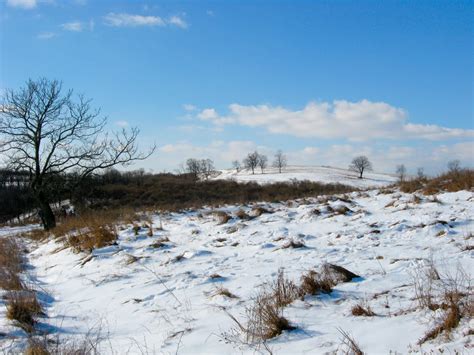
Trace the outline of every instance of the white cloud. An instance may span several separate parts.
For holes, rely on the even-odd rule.
[[[184,110],[190,112],[198,110],[196,109],[198,108],[194,105],[190,104],[184,104],[183,106]]]
[[[57,36],[57,34],[53,32],[42,32],[37,35],[37,37],[38,39],[43,40],[48,40],[53,38]]]
[[[78,21],[72,21],[74,22],[65,23],[60,26],[66,31],[79,32],[83,31],[84,27],[83,23],[82,23]]]
[[[118,120],[120,121],[116,121],[115,124],[120,127],[124,128],[128,126],[130,124],[127,121],[123,120]]]
[[[158,16],[150,16],[136,15],[124,13],[108,13],[104,18],[106,24],[110,26],[117,27],[127,27],[150,26],[165,26],[166,22],[162,18]]]
[[[185,29],[189,26],[188,24],[182,17],[178,16],[171,16],[168,20],[167,22],[171,25],[173,25],[180,28]]]
[[[105,24],[114,27],[129,27],[150,26],[148,27],[158,26],[162,27],[169,26],[173,26],[185,29],[189,27],[189,25],[182,16],[175,15],[165,19],[159,16],[145,15],[139,15],[124,13],[108,13],[104,18]]]
[[[220,116],[214,108],[203,109],[196,117],[219,126],[227,124],[236,124],[251,127],[264,127],[269,133],[280,134],[287,134],[298,137],[333,139],[343,138],[352,141],[362,141],[378,139],[402,139],[406,138],[436,140],[453,138],[474,137],[474,130],[457,129],[441,127],[436,125],[427,125],[407,123],[407,114],[403,109],[395,107],[383,102],[373,102],[366,100],[351,102],[344,100],[336,100],[331,103],[327,102],[310,102],[303,109],[293,111],[280,106],[263,105],[251,106],[232,104],[228,107],[230,112],[227,116]]]
[[[7,5],[13,7],[14,7],[25,9],[32,9],[36,7],[37,5],[37,0],[7,0]]]

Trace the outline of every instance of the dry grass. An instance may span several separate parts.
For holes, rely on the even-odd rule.
[[[235,214],[236,217],[241,220],[250,220],[252,217],[247,214],[243,209],[239,209]]]
[[[33,331],[37,316],[43,314],[42,308],[36,297],[35,293],[32,291],[22,291],[20,292],[11,292],[7,294],[6,301],[6,318],[15,321],[18,326],[30,334]]]
[[[66,238],[68,246],[72,247],[76,252],[84,252],[91,253],[94,249],[103,247],[114,244],[117,238],[117,232],[114,226],[110,225],[92,225],[82,230],[75,234],[71,235]]]
[[[10,237],[11,238],[0,238],[0,288],[6,290],[21,290],[24,286],[19,275],[22,270],[22,260],[20,247],[14,238]]]
[[[416,299],[420,307],[429,309],[438,313],[433,326],[418,343],[422,344],[427,341],[434,339],[443,334],[448,338],[463,318],[471,319],[474,312],[473,294],[470,282],[470,277],[460,265],[454,274],[447,273],[443,274],[438,272],[431,261],[426,269],[416,272],[414,279],[415,291]]]
[[[216,218],[218,222],[219,225],[225,224],[230,220],[233,218],[230,215],[223,211],[214,211],[213,214]]]
[[[363,355],[364,353],[361,349],[360,347],[353,337],[347,332],[340,328],[338,330],[342,337],[341,341],[342,345],[345,349],[341,349],[341,353],[343,354],[350,355]]]
[[[221,286],[218,286],[212,295],[213,296],[221,295],[222,296],[229,298],[233,298],[235,299],[239,297],[237,296],[231,292],[226,288]]]
[[[454,192],[462,190],[470,190],[474,185],[474,169],[462,169],[462,170],[444,173],[432,179],[420,178],[409,180],[400,183],[400,190],[407,193],[412,193],[417,191],[421,191],[426,195],[432,195],[442,191]]]
[[[368,302],[361,301],[361,302],[355,305],[351,308],[351,314],[355,316],[364,316],[369,317],[377,315],[372,311],[371,306],[366,303]]]
[[[311,270],[304,274],[301,278],[301,282],[299,291],[300,293],[300,297],[304,298],[305,295],[317,295],[321,293],[328,293],[332,292],[332,288],[335,286],[334,281],[330,278],[323,274],[320,274],[313,270]]]
[[[284,244],[281,248],[281,249],[296,248],[302,248],[306,247],[304,243],[300,241],[296,241],[292,239]]]
[[[51,232],[56,238],[64,238],[67,246],[71,247],[77,252],[85,252],[90,253],[93,249],[115,244],[117,236],[116,225],[132,221],[137,218],[136,214],[130,209],[116,209],[118,210],[96,211],[90,211],[78,216],[67,218],[55,227]],[[135,223],[138,228],[141,228]]]
[[[268,214],[273,213],[273,212],[263,207],[259,206],[252,208],[252,216],[258,217],[262,215],[263,214]]]

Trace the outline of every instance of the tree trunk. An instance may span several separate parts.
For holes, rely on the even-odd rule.
[[[359,179],[362,179],[363,175],[363,170],[361,170],[360,173]]]
[[[41,191],[37,193],[37,198],[40,210],[40,215],[44,229],[49,230],[55,227],[56,225],[56,220],[54,214],[46,197],[43,192],[42,193]]]

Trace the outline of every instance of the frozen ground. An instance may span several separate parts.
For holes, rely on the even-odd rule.
[[[357,173],[344,169],[330,167],[288,166],[279,174],[278,169],[270,167],[266,169],[263,175],[258,167],[253,175],[248,170],[243,170],[238,173],[232,169],[220,171],[220,175],[214,179],[232,179],[241,182],[255,181],[262,184],[267,183],[289,181],[293,179],[300,180],[306,180],[327,183],[340,183],[360,188],[385,186],[396,182],[396,178],[392,175],[375,173],[364,173],[364,179],[359,179]]]
[[[473,320],[463,319],[450,339],[441,336],[418,347],[417,342],[434,324],[436,313],[418,308],[414,296],[413,277],[419,269],[433,261],[440,273],[454,272],[460,265],[468,272],[474,270],[473,252],[464,247],[474,241],[466,238],[474,229],[474,193],[465,191],[437,195],[438,201],[422,196],[417,201],[412,194],[393,193],[383,194],[374,189],[367,193],[346,194],[347,199],[307,199],[288,204],[261,204],[272,212],[244,221],[234,218],[225,224],[218,224],[215,214],[207,210],[153,216],[155,229],[162,221],[164,230],[154,232],[152,237],[147,236],[148,230],[143,228],[136,237],[130,224],[122,228],[117,245],[94,251],[92,258],[61,248],[61,244],[53,240],[36,246],[28,244],[31,279],[41,291],[40,296],[46,306],[47,317],[41,319],[40,329],[47,330],[66,339],[79,338],[100,328],[106,339],[101,345],[101,353],[129,354],[194,354],[267,353],[262,346],[224,341],[222,333],[229,333],[235,325],[223,308],[245,324],[245,311],[261,284],[273,280],[279,268],[284,268],[287,276],[297,282],[305,271],[316,268],[325,262],[341,265],[362,277],[351,282],[339,284],[330,295],[308,296],[285,307],[284,314],[297,329],[285,333],[267,342],[273,354],[314,354],[335,353],[342,350],[339,329],[349,332],[367,354],[418,353],[441,349],[446,353],[473,353]],[[4,319],[4,306],[0,309],[0,351],[18,352],[24,342],[24,334]],[[377,315],[373,317],[356,317],[351,314],[351,306],[364,299]],[[290,240],[304,242],[306,248],[281,248]],[[222,285],[239,298],[229,298],[215,293]],[[221,209],[233,216],[241,207],[229,206]],[[333,213],[344,205],[350,210],[343,214]],[[159,247],[152,245],[164,237],[170,238]],[[251,215],[251,205],[243,208]]]

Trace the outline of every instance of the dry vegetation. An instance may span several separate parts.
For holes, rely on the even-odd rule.
[[[6,290],[22,290],[24,287],[23,283],[20,277],[20,273],[22,270],[22,264],[21,249],[16,240],[10,237],[11,238],[0,238],[0,288]]]
[[[247,344],[263,343],[267,340],[276,337],[286,330],[291,330],[295,329],[288,319],[284,317],[284,308],[289,305],[298,298],[303,298],[307,295],[317,295],[321,293],[330,293],[335,285],[339,282],[346,282],[352,279],[349,275],[357,276],[346,269],[336,265],[328,264],[324,264],[319,273],[313,270],[309,271],[301,277],[301,284],[297,285],[285,276],[283,269],[279,270],[276,279],[271,283],[262,285],[253,299],[251,305],[246,308],[246,321],[244,325],[233,316],[229,314],[232,320],[236,323],[237,327],[236,333],[243,334]],[[228,340],[232,336],[228,334],[224,334],[224,338]]]
[[[9,292],[4,297],[6,309],[6,318],[14,322],[15,325],[21,328],[28,333],[33,332],[37,317],[43,314],[42,307],[36,296],[36,292],[28,287],[25,282],[21,279],[21,273],[24,268],[22,256],[22,249],[16,240],[11,237],[9,238],[0,238],[0,288]]]
[[[448,172],[432,179],[422,178],[417,178],[400,182],[400,190],[407,193],[412,193],[417,191],[421,191],[426,195],[432,195],[442,191],[453,192],[463,190],[471,190],[474,186],[474,170],[470,169],[461,169],[463,170]]]
[[[459,324],[462,318],[471,319],[474,315],[474,301],[472,289],[470,282],[470,277],[466,271],[459,266],[454,274],[447,273],[443,274],[437,270],[431,260],[428,267],[416,271],[414,275],[415,297],[419,307],[433,311],[434,322],[433,326],[418,343],[422,344],[428,341],[436,338],[442,334],[449,338],[452,332]]]

